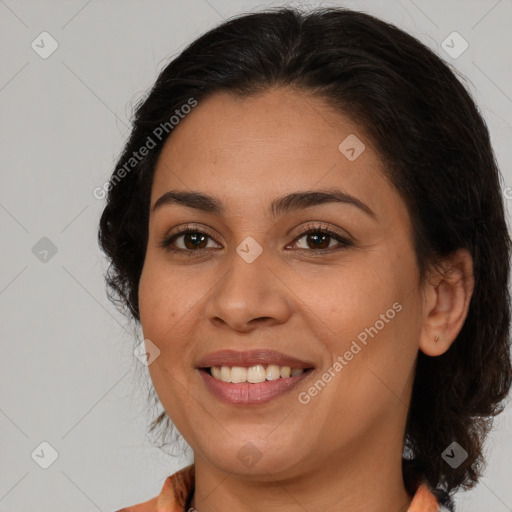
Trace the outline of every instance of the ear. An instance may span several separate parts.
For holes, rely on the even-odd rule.
[[[419,347],[421,351],[430,356],[439,356],[447,351],[461,330],[467,315],[474,287],[473,264],[471,255],[467,249],[459,249],[443,261],[442,268],[432,271],[425,281],[423,292],[423,309],[424,315],[422,328],[419,341]]]

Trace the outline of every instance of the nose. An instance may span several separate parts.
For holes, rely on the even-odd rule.
[[[281,275],[276,265],[272,265],[272,257],[263,252],[257,259],[249,263],[242,258],[238,253],[234,252],[229,262],[230,266],[218,284],[206,307],[206,313],[210,321],[217,326],[240,332],[249,332],[262,325],[269,326],[285,323],[291,314],[291,294],[285,283],[285,277]]]

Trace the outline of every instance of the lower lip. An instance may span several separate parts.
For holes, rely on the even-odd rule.
[[[212,377],[207,370],[200,369],[199,372],[210,392],[220,400],[228,404],[241,405],[250,405],[267,403],[273,399],[278,397],[293,389],[299,383],[309,376],[314,370],[310,369],[296,376],[285,378],[281,378],[271,381],[266,381],[259,383],[228,383]]]

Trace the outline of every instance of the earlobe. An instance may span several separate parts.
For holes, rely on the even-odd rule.
[[[454,341],[462,328],[467,315],[474,287],[473,265],[471,254],[465,249],[459,249],[444,260],[441,270],[437,270],[434,276],[426,280],[424,287],[423,322],[419,342],[419,349],[427,355],[432,356],[438,356],[446,352]]]

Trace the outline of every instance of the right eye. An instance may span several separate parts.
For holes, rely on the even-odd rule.
[[[211,236],[194,228],[194,230],[188,227],[180,231],[169,236],[164,237],[159,243],[159,247],[163,247],[172,252],[183,252],[187,253],[197,252],[203,249],[210,248],[218,248],[217,246],[211,247],[208,246],[208,238],[216,244]]]

